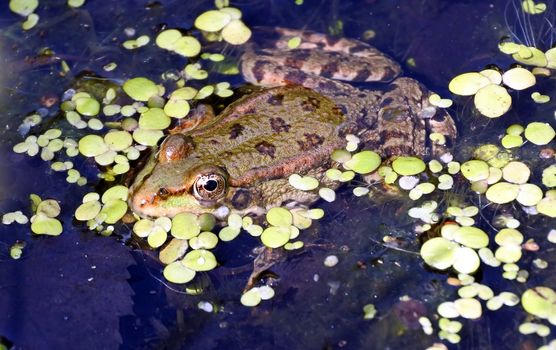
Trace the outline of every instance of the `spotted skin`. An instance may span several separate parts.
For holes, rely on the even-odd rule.
[[[227,206],[233,213],[261,215],[270,207],[292,204],[307,205],[319,199],[316,193],[296,190],[288,184],[288,177],[294,173],[312,175],[331,188],[338,186],[328,182],[323,172],[331,166],[330,154],[335,149],[344,147],[346,134],[357,134],[363,143],[363,148],[377,151],[385,158],[411,154],[421,156],[440,154],[446,150],[445,146],[432,144],[428,139],[429,132],[439,132],[446,136],[449,145],[456,136],[455,124],[448,114],[431,106],[428,101],[429,91],[412,78],[397,77],[401,68],[388,57],[369,45],[350,39],[329,37],[322,34],[278,28],[279,37],[273,49],[250,49],[243,55],[241,63],[242,74],[247,81],[263,87],[237,100],[215,117],[209,108],[203,113],[194,112],[193,117],[185,122],[186,127],[167,138],[156,158],[141,172],[131,189],[130,207],[141,216],[173,216],[179,212],[214,213],[221,206]],[[227,189],[217,200],[209,201],[196,198],[192,190],[194,183],[199,176],[207,173],[220,175],[226,181]],[[341,80],[383,82],[383,88],[368,90],[357,88]],[[287,43],[292,37],[300,37],[302,42],[298,48],[289,49]]]

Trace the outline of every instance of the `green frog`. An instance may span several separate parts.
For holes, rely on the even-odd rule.
[[[445,111],[432,106],[428,99],[430,92],[418,82],[410,78],[398,77],[401,70],[397,63],[370,45],[353,39],[335,38],[318,33],[278,28],[279,37],[272,49],[248,49],[241,59],[241,69],[245,80],[262,88],[237,100],[216,116],[208,106],[200,106],[179,130],[169,135],[136,178],[130,190],[130,205],[134,212],[143,217],[174,216],[180,212],[211,213],[222,219],[230,213],[257,216],[276,206],[307,206],[319,199],[317,191],[300,191],[288,184],[288,177],[293,174],[310,175],[331,186],[323,173],[332,166],[330,156],[333,150],[345,147],[347,134],[356,135],[361,141],[362,148],[376,151],[385,159],[401,155],[429,156],[442,154],[456,137],[455,123]],[[378,89],[360,89],[346,82],[382,82]],[[444,134],[448,142],[444,145],[431,143],[428,136],[431,132]],[[291,43],[300,39],[301,43],[295,49]]]

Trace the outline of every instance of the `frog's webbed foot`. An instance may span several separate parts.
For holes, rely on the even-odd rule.
[[[455,123],[448,113],[431,105],[428,100],[430,93],[423,85],[413,79],[403,77],[395,80],[382,97],[377,123],[376,144],[380,144],[380,152],[387,157],[401,155],[416,155],[420,156],[431,155],[438,155],[444,152],[456,136]],[[431,132],[438,132],[444,135],[447,141],[446,145],[433,144],[429,138],[427,130]]]
[[[277,263],[284,261],[286,257],[285,251],[282,249],[274,249],[266,247],[259,247],[258,250],[260,250],[253,262],[253,269],[249,277],[245,287],[244,292],[254,287],[257,281],[263,272],[267,271]]]

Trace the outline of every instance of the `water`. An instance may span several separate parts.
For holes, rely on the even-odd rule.
[[[0,226],[0,336],[17,348],[48,349],[52,348],[193,349],[316,349],[423,349],[439,339],[423,334],[414,315],[432,316],[438,303],[456,298],[457,288],[446,284],[447,275],[426,269],[418,253],[420,244],[406,211],[413,204],[403,197],[378,201],[356,199],[345,189],[334,204],[318,203],[329,215],[302,235],[310,247],[272,268],[273,275],[268,276],[278,295],[254,309],[241,306],[238,299],[248,277],[256,241],[245,237],[220,245],[215,252],[222,266],[195,279],[205,290],[200,296],[186,295],[182,289],[163,280],[156,253],[136,248],[135,241],[126,241],[131,225],[119,225],[115,237],[103,238],[89,231],[71,219],[84,194],[95,189],[96,166],[88,161],[76,161],[76,168],[91,180],[84,188],[65,183],[65,175],[51,172],[47,163],[11,152],[12,145],[22,140],[16,130],[24,116],[40,108],[43,96],[60,98],[64,91],[81,83],[93,88],[107,79],[118,84],[135,75],[146,76],[156,81],[163,72],[182,68],[185,60],[165,53],[153,45],[131,52],[120,48],[126,27],[152,37],[162,26],[189,28],[197,15],[213,6],[210,1],[90,1],[82,8],[70,11],[63,1],[41,1],[38,13],[41,17],[37,29],[25,34],[19,29],[21,18],[9,12],[7,2],[0,5],[0,111],[2,145],[0,149],[0,213],[28,208],[27,196],[32,193],[61,201],[64,232],[60,237],[32,237],[26,225]],[[358,38],[368,29],[377,34],[370,42],[403,64],[405,74],[415,78],[443,96],[451,96],[446,88],[450,79],[461,72],[481,69],[489,63],[506,68],[513,62],[497,50],[498,41],[512,29],[519,39],[530,40],[517,24],[511,1],[333,1],[305,1],[301,7],[289,0],[271,1],[244,0],[232,3],[242,10],[248,26],[288,26]],[[534,120],[554,123],[554,103],[535,105],[526,92],[515,95],[514,106],[508,115],[493,121],[476,115],[468,99],[461,99],[450,111],[457,120],[460,137],[456,153],[459,160],[469,157],[475,144],[496,141],[510,123]],[[517,334],[517,326],[526,318],[519,306],[495,312],[486,311],[479,321],[463,321],[462,344],[450,348],[467,349],[526,349],[542,345],[545,339]],[[538,253],[526,253],[519,266],[532,272],[526,285],[501,279],[498,269],[484,268],[478,277],[498,292],[508,290],[519,293],[534,285],[555,286],[553,249],[544,237],[555,222],[542,217],[529,217],[515,208],[526,225],[523,232],[542,246]],[[69,64],[70,71],[62,77],[59,59],[36,59],[40,50],[47,47]],[[10,259],[8,248],[17,240],[28,242],[21,260]],[[551,46],[551,36],[544,27],[533,35],[544,50]],[[373,303],[378,311],[376,320],[363,320],[363,305]],[[57,124],[57,103],[48,109],[44,129]],[[551,78],[536,86],[540,92],[555,95]],[[339,257],[339,264],[331,269],[321,263],[331,253]],[[550,262],[547,270],[540,271],[530,264],[537,257]],[[386,234],[399,238],[395,249],[385,246],[382,240]],[[210,302],[216,312],[209,313],[198,308],[198,302]],[[236,47],[213,47],[232,56],[240,54]],[[486,220],[505,209],[485,208]],[[104,72],[104,64],[118,62],[117,70]],[[537,157],[531,147],[522,151],[533,159]],[[465,196],[456,190],[445,199]],[[241,78],[230,78],[235,87],[242,84]],[[480,205],[477,197],[468,197],[473,204]],[[410,301],[400,302],[402,296],[410,296]]]

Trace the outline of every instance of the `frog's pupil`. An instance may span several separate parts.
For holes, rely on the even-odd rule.
[[[217,189],[218,185],[218,183],[216,180],[210,179],[212,180],[208,180],[204,186],[205,190],[211,192]]]

